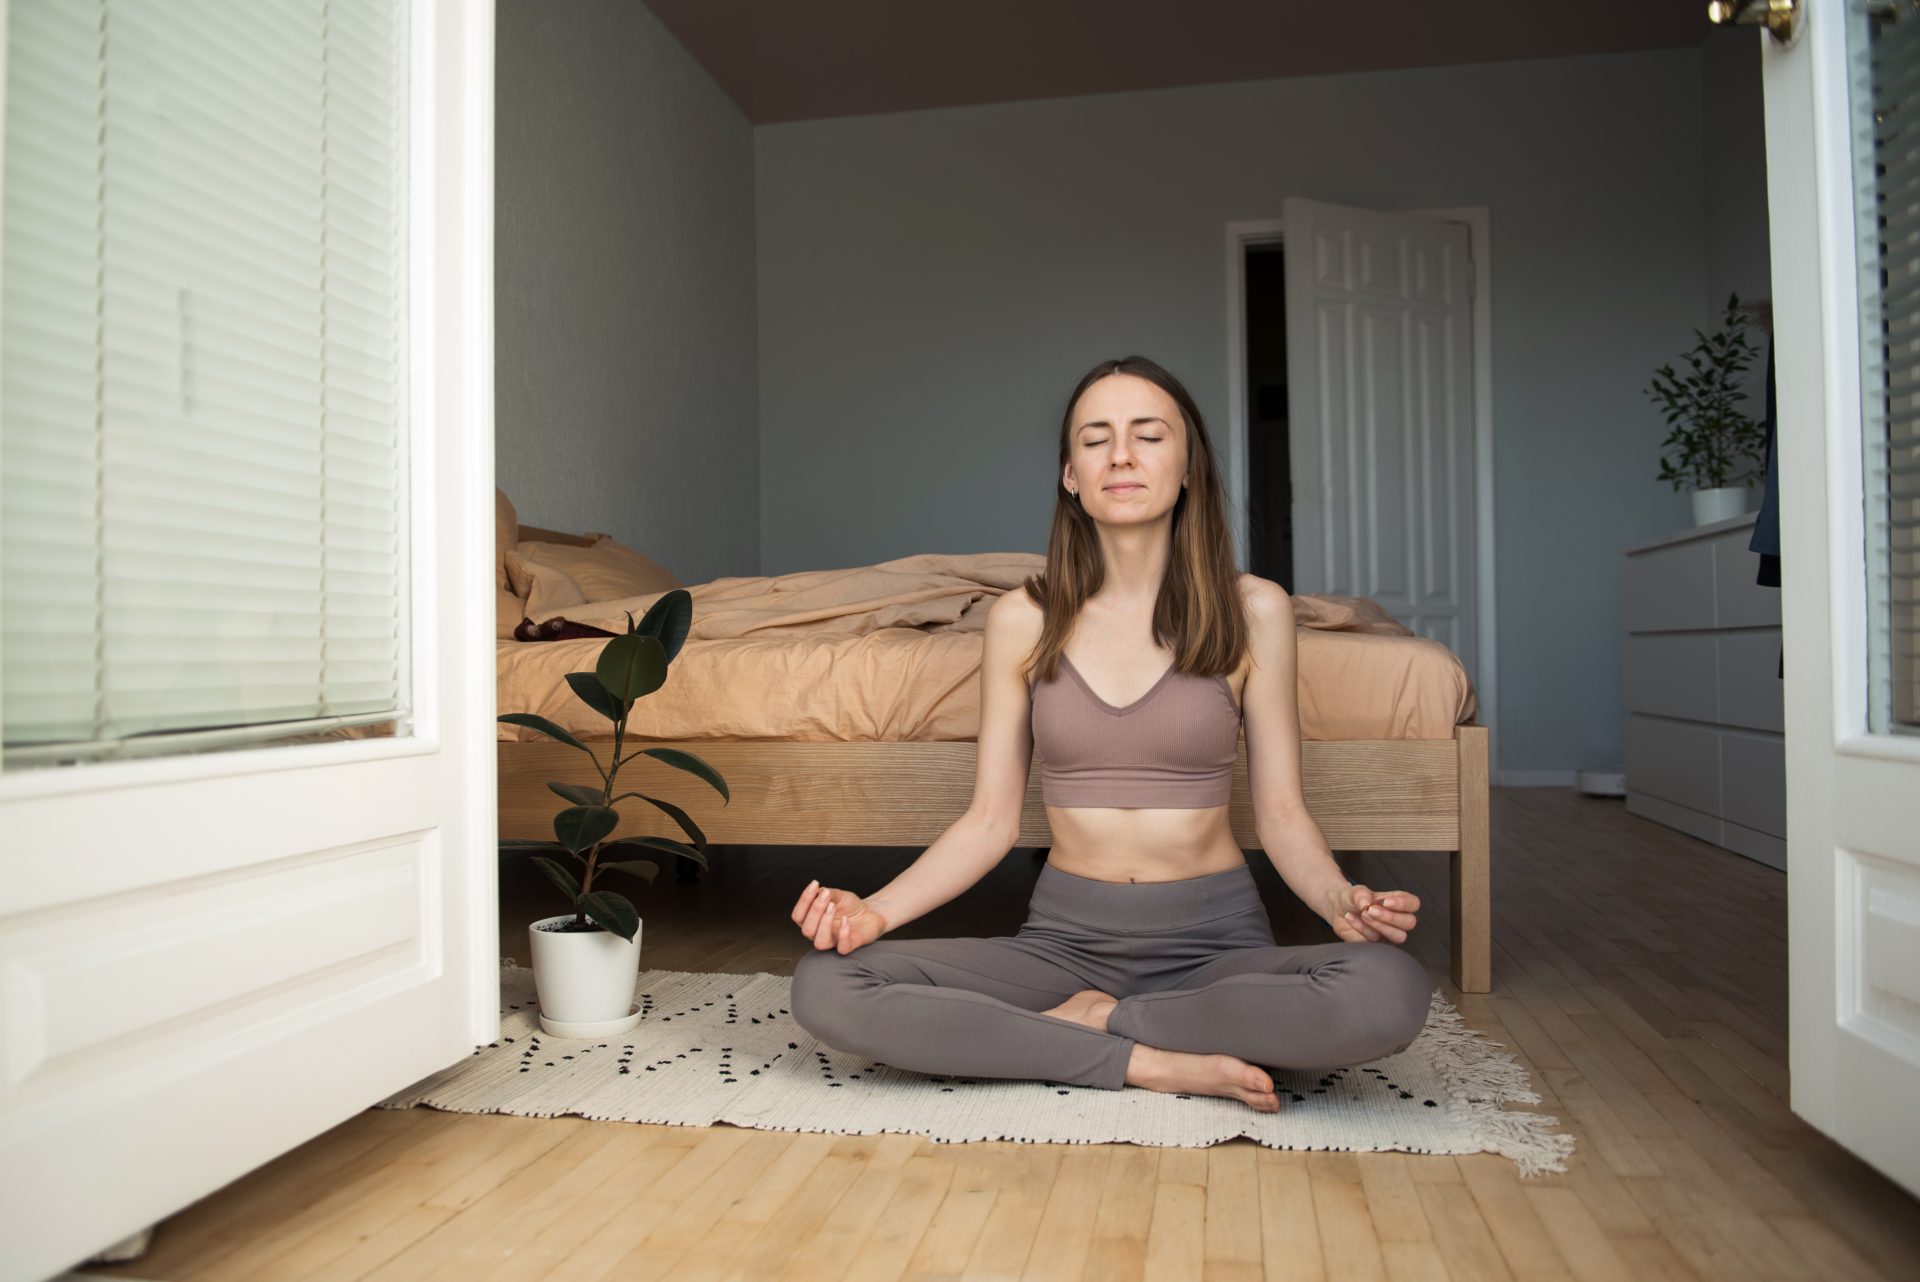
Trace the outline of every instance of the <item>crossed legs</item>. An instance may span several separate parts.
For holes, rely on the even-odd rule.
[[[1154,1047],[1191,1052],[1222,1052],[1271,1068],[1314,1070],[1360,1064],[1405,1050],[1425,1025],[1432,985],[1420,962],[1391,943],[1339,942],[1319,945],[1247,947],[1228,950],[1191,968],[1170,988],[1124,995],[1107,1015],[1106,1030]]]
[[[1361,1063],[1406,1049],[1425,1023],[1431,987],[1423,966],[1393,945],[1376,942],[1228,948],[1167,979],[1169,986],[1138,992],[1124,968],[1017,937],[877,941],[843,956],[829,949],[806,953],[795,968],[791,1009],[797,1022],[829,1045],[914,1071],[974,1076],[1031,1078],[1114,1090],[1168,1062],[1135,1055],[1135,1047],[1235,1058],[1273,1068],[1316,1069]],[[1106,1016],[1106,1029],[1045,1013],[1090,988],[1112,993],[1120,999]]]
[[[844,956],[832,950],[811,951],[797,962],[791,988],[791,1009],[795,1022],[831,1046],[914,1071],[955,1075],[1033,1078],[1113,1089],[1122,1087],[1133,1040],[1042,1013],[1079,991],[1099,985],[1093,977],[1014,937],[874,941]]]

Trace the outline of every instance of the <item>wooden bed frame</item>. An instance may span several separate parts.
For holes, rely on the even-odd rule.
[[[673,747],[694,753],[712,765],[728,783],[732,801],[725,805],[707,783],[667,767],[650,770],[637,786],[685,808],[713,844],[930,846],[971,804],[976,759],[973,741],[787,741],[704,738],[682,742],[642,741],[647,747]],[[1484,725],[1465,723],[1447,739],[1303,741],[1302,788],[1309,809],[1332,849],[1339,851],[1445,851],[1450,856],[1451,978],[1461,993],[1490,992],[1490,851],[1488,735]],[[550,779],[592,784],[598,777],[574,749],[545,740],[498,743],[500,837],[549,838],[558,799],[545,786]],[[1229,819],[1241,848],[1257,850],[1244,741],[1235,768]],[[1050,846],[1037,759],[1030,771],[1017,846]],[[677,826],[645,802],[627,801],[619,809],[643,830],[679,836]],[[522,526],[521,539],[586,544],[582,537]]]

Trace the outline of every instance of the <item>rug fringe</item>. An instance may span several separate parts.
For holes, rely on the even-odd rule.
[[[1430,1040],[1434,1062],[1450,1085],[1449,1109],[1470,1118],[1477,1132],[1484,1134],[1493,1150],[1515,1161],[1522,1177],[1547,1172],[1564,1172],[1575,1141],[1572,1135],[1551,1131],[1561,1123],[1557,1116],[1534,1112],[1508,1110],[1505,1103],[1541,1103],[1541,1097],[1529,1087],[1527,1070],[1499,1044],[1467,1025],[1464,1018],[1436,988],[1431,996],[1428,1023],[1421,1036]]]

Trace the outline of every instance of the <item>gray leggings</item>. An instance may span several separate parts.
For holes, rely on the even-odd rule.
[[[797,1023],[831,1047],[921,1073],[1038,1079],[1108,1089],[1122,1088],[1134,1043],[1177,1051],[1230,1054],[1267,1068],[1314,1070],[1364,1063],[1405,1049],[1424,1027],[1433,984],[1416,958],[1387,942],[1278,946],[1249,866],[1169,882],[1121,883],[1079,877],[1047,864],[1038,876],[1027,920],[1012,937],[876,940],[845,955],[817,948],[799,959],[792,981],[790,1010]],[[1083,989],[1098,989],[1119,998],[1104,1032],[1041,1013]]]

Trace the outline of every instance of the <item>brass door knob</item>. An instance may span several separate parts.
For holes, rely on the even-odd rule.
[[[1709,20],[1718,25],[1764,25],[1775,40],[1783,44],[1790,44],[1797,34],[1801,6],[1798,0],[1713,0],[1708,6]]]

